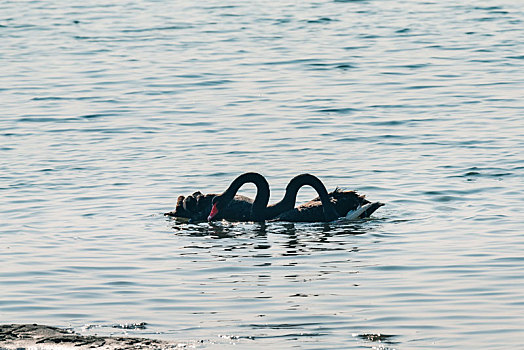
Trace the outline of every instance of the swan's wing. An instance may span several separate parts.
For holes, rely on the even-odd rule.
[[[382,206],[384,205],[384,204],[380,202],[376,202],[370,203],[368,201],[368,203],[358,207],[358,208],[354,210],[350,210],[343,219],[344,220],[356,220],[356,219],[369,217],[372,213]]]
[[[359,206],[354,210],[350,210],[346,215],[344,218],[346,220],[353,220],[358,219],[360,215],[366,211],[371,205],[373,203],[367,203],[367,204],[360,206]]]

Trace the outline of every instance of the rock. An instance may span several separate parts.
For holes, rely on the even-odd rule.
[[[127,337],[116,337],[84,336],[76,333],[71,330],[43,325],[33,324],[8,324],[4,325],[0,325],[0,350],[26,350],[68,349],[87,350],[87,349],[122,350],[155,349],[155,350],[172,349],[178,348],[176,344],[154,339]]]

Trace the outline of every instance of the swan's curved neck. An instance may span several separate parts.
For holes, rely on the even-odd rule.
[[[301,174],[292,179],[287,186],[285,194],[282,200],[267,207],[265,215],[266,219],[271,219],[286,211],[291,210],[294,208],[296,201],[297,194],[300,188],[306,185],[313,187],[319,195],[322,205],[326,221],[332,221],[339,217],[339,216],[330,200],[326,189],[324,185],[316,176],[309,174]]]
[[[243,174],[236,178],[224,192],[220,196],[224,207],[228,205],[233,199],[235,195],[242,186],[247,183],[253,183],[257,188],[257,193],[251,209],[251,219],[255,221],[265,221],[265,213],[266,207],[269,201],[270,193],[269,185],[266,179],[258,173],[251,172]]]

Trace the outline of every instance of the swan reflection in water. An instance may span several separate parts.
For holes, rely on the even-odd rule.
[[[252,172],[239,175],[222,194],[203,194],[198,191],[187,197],[179,196],[175,210],[164,215],[182,219],[186,219],[191,223],[222,220],[242,222],[247,221],[262,222],[266,220],[294,222],[329,222],[342,218],[349,220],[368,217],[375,211],[385,204],[378,202],[370,202],[362,196],[353,191],[343,191],[338,188],[328,194],[324,185],[316,176],[309,174],[302,174],[295,177],[287,185],[285,194],[282,200],[276,203],[268,205],[270,194],[269,184],[263,176],[257,173]],[[317,192],[319,196],[310,201],[295,208],[297,194],[300,188],[306,185],[313,187]],[[257,188],[257,193],[254,199],[236,194],[245,183],[253,183]]]
[[[172,227],[178,236],[193,237],[199,237],[197,241],[193,241],[187,249],[209,249],[222,256],[252,256],[255,251],[257,256],[261,254],[270,254],[268,258],[278,256],[309,255],[325,251],[356,251],[355,236],[371,233],[381,224],[380,220],[327,223],[303,223],[281,222],[255,223],[238,222],[234,223],[225,221],[208,223],[192,224],[174,219]]]

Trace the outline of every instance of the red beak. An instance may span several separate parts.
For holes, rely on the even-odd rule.
[[[211,221],[218,213],[218,211],[217,204],[215,203],[212,208],[210,213],[207,219],[209,221]]]

